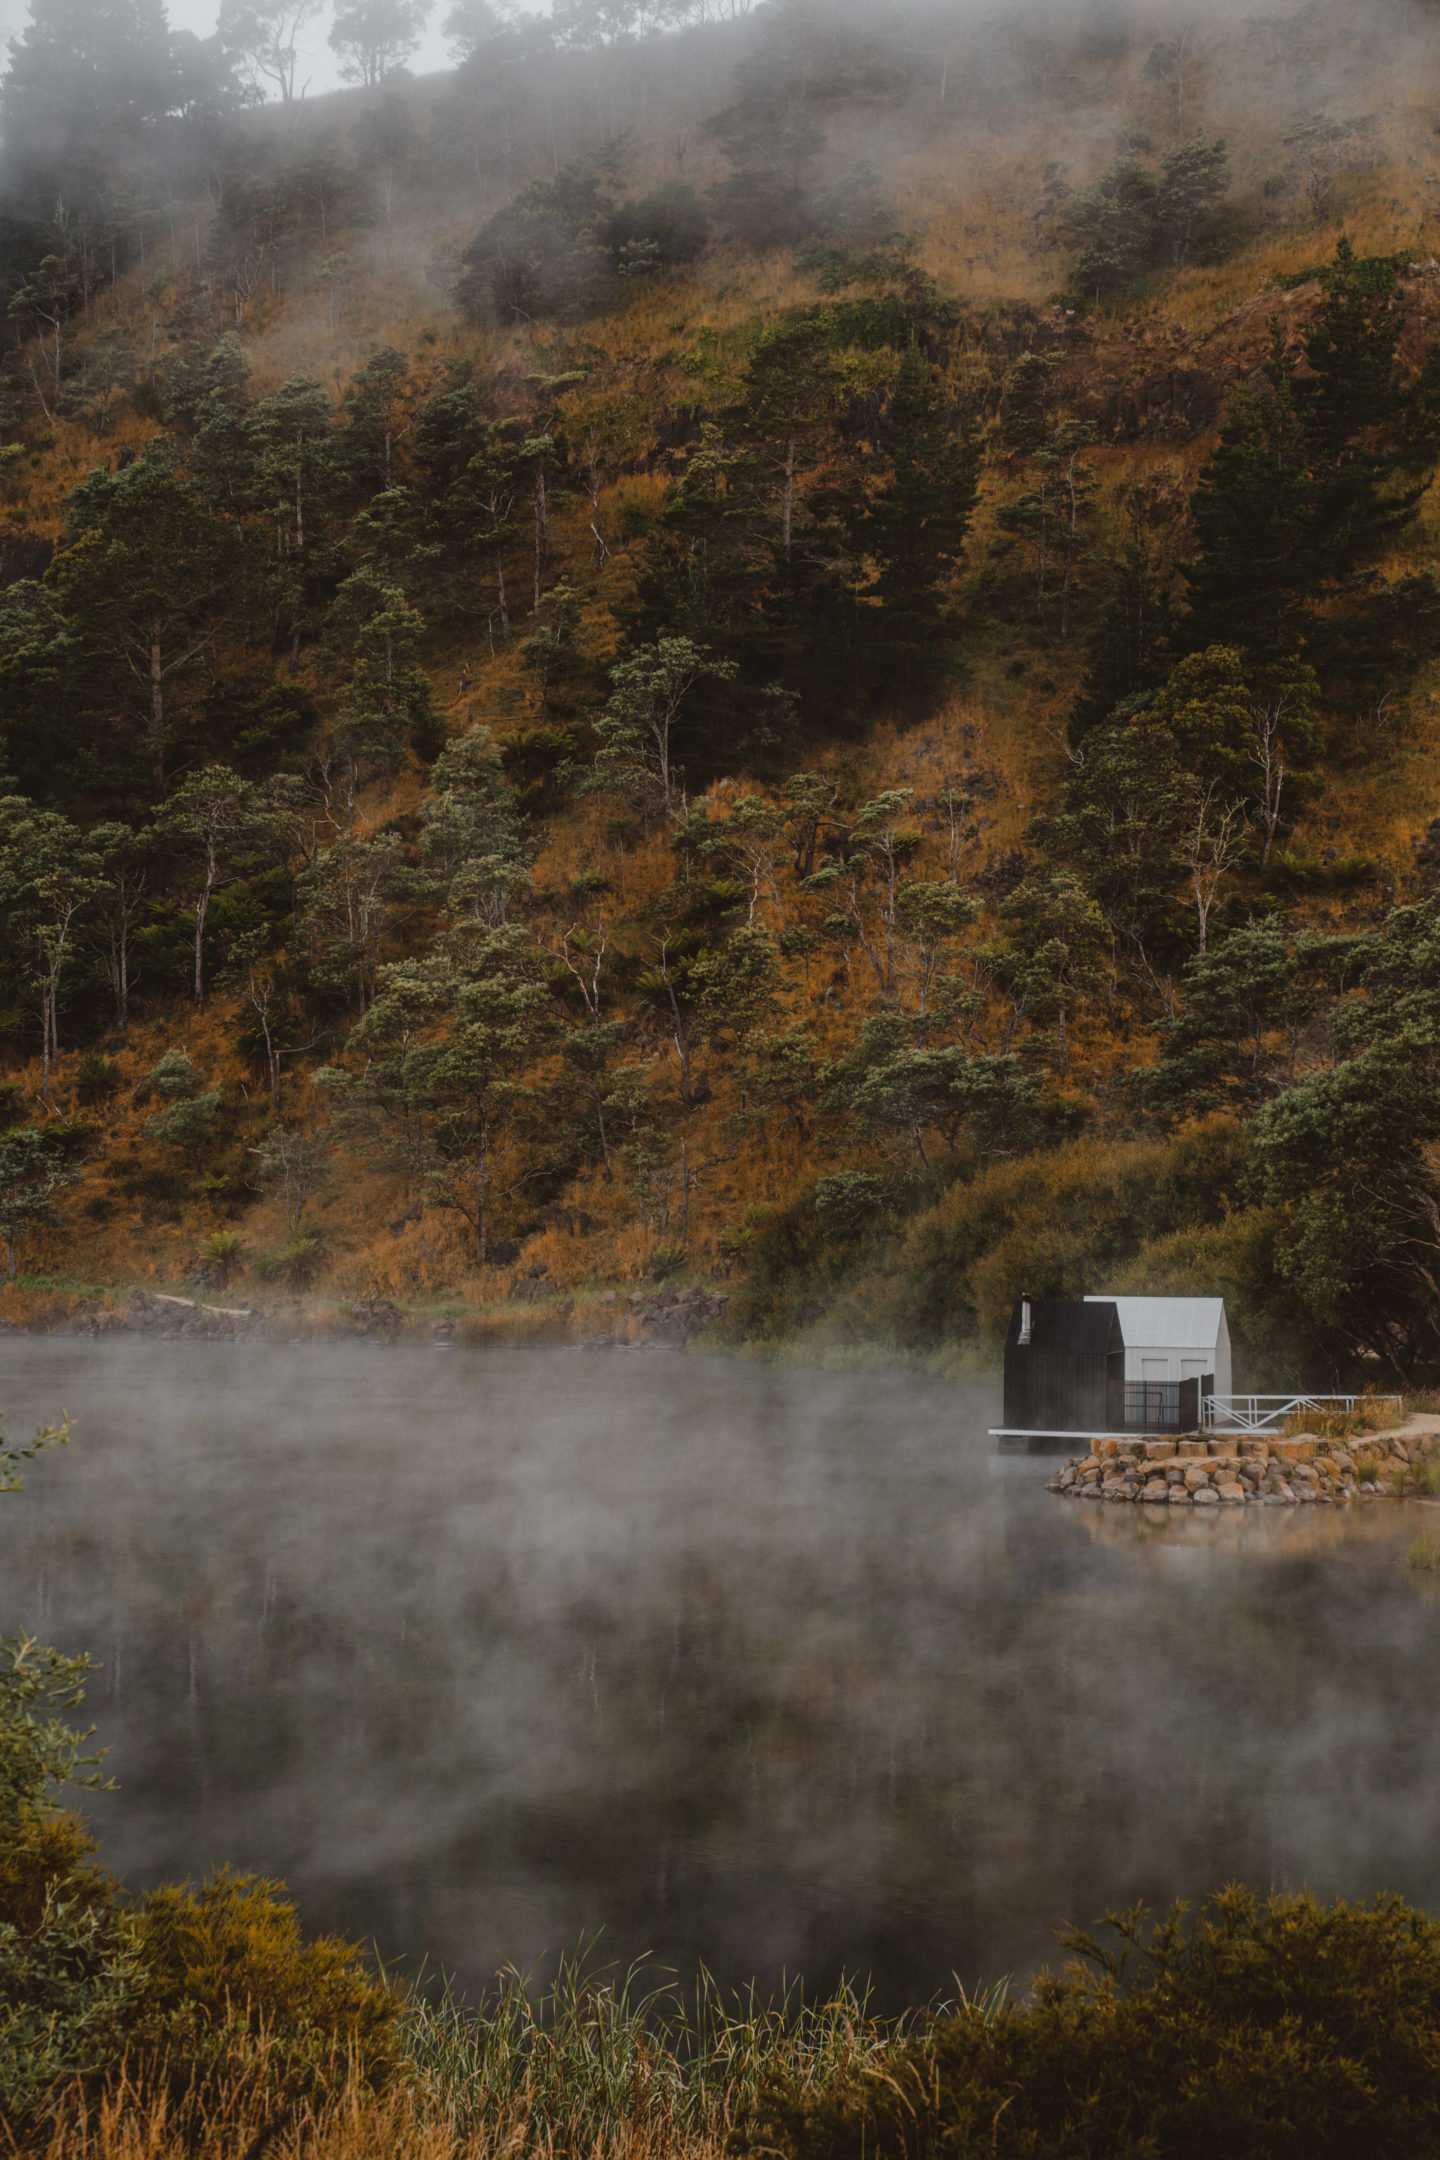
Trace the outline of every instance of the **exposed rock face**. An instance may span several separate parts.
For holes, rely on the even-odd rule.
[[[684,1292],[668,1288],[649,1293],[635,1292],[627,1302],[648,1341],[684,1346],[724,1316],[729,1300],[726,1295],[708,1292],[698,1287]]]
[[[260,1325],[260,1315],[251,1308],[209,1306],[192,1299],[137,1291],[130,1294],[124,1314],[99,1315],[106,1332],[117,1328],[166,1337],[199,1337],[212,1340],[233,1340],[248,1334]]]
[[[517,1278],[512,1284],[507,1296],[511,1302],[524,1303],[538,1302],[553,1294],[559,1286],[548,1278],[548,1268],[542,1263],[536,1263],[524,1276]]]

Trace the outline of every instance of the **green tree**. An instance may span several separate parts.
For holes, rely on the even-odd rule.
[[[718,658],[686,637],[662,637],[613,667],[611,697],[594,727],[601,744],[594,763],[593,785],[623,794],[640,808],[674,820],[679,814],[681,774],[674,757],[674,740],[685,701],[701,680],[732,680],[738,671],[735,662]]]
[[[418,46],[434,0],[340,0],[329,34],[329,43],[339,59],[343,79],[375,89],[397,70]]]
[[[561,1038],[562,1076],[558,1092],[567,1132],[592,1120],[599,1151],[602,1176],[607,1184],[614,1182],[614,1137],[612,1131],[617,1106],[615,1065],[628,1031],[622,1022],[600,1022],[589,1017],[579,1026],[567,1028]]]
[[[472,365],[452,364],[447,385],[426,403],[417,424],[414,457],[425,491],[425,536],[414,568],[457,614],[484,622],[492,635],[497,622],[503,639],[511,635],[507,570],[517,541],[519,508],[528,480],[522,433],[516,424],[495,421],[487,411]]]
[[[429,678],[417,659],[424,621],[399,587],[361,569],[347,579],[338,592],[329,621],[329,635],[344,654],[344,677],[337,704],[334,733],[346,777],[348,817],[353,826],[361,776],[376,768],[393,772],[408,746],[423,755],[436,747]]]
[[[962,558],[978,492],[979,444],[953,426],[943,397],[917,344],[910,344],[903,356],[879,435],[890,469],[888,483],[864,495],[853,526],[856,547],[875,567],[862,596],[878,614],[870,640],[882,671],[898,668],[901,681],[917,682],[951,618],[943,595]]]
[[[1154,492],[1142,484],[1120,489],[1117,501],[1119,531],[1096,550],[1105,598],[1087,640],[1085,674],[1071,714],[1069,733],[1072,747],[1078,748],[1089,731],[1104,723],[1121,703],[1156,687],[1163,678],[1171,609],[1150,527],[1156,505]]]
[[[1407,257],[1358,257],[1347,237],[1340,237],[1334,261],[1321,274],[1326,299],[1303,344],[1308,373],[1295,378],[1294,393],[1310,443],[1317,484],[1311,578],[1343,578],[1355,565],[1371,561],[1415,518],[1435,464],[1435,445],[1427,429],[1417,426],[1417,385],[1402,380],[1398,354],[1408,311],[1398,281]]]
[[[0,589],[0,733],[4,762],[26,792],[36,797],[47,791],[58,763],[87,776],[102,766],[91,740],[92,730],[85,715],[84,678],[88,657],[79,628],[69,621],[53,584],[22,579]]]
[[[1242,653],[1233,645],[1215,644],[1178,662],[1158,693],[1137,712],[1133,723],[1141,729],[1163,729],[1179,754],[1183,766],[1203,782],[1216,781],[1235,799],[1249,792],[1254,784],[1251,702]]]
[[[52,1075],[59,1057],[59,1013],[62,984],[78,953],[85,917],[93,909],[101,889],[99,853],[61,813],[38,809],[23,797],[0,797],[0,918],[4,925],[3,935],[20,970],[38,992],[42,1053],[42,1106],[49,1113]]]
[[[488,729],[476,726],[448,743],[432,767],[430,790],[422,806],[421,863],[444,896],[449,913],[498,929],[505,922],[510,905],[530,886],[526,842],[513,791]]]
[[[1033,1136],[1037,1091],[1013,1056],[973,1055],[954,1046],[915,1047],[911,1024],[900,1014],[881,1014],[866,1020],[856,1046],[824,1072],[822,1105],[830,1115],[844,1118],[860,1137],[885,1143],[898,1138],[913,1148],[922,1170],[930,1165],[927,1134],[950,1154],[965,1144],[978,1158],[1006,1151]]]
[[[390,493],[400,479],[399,449],[408,414],[409,360],[392,346],[383,346],[370,356],[363,367],[352,376],[344,398],[346,428],[336,454],[348,468],[352,485],[365,496]]]
[[[542,730],[551,724],[557,692],[563,697],[563,686],[574,677],[581,663],[577,637],[583,609],[583,596],[564,578],[541,597],[532,617],[529,634],[519,642],[520,660],[539,692],[539,704],[535,725]]]
[[[57,1220],[56,1201],[60,1192],[75,1181],[80,1173],[66,1166],[50,1136],[34,1126],[22,1126],[0,1135],[0,1235],[6,1246],[9,1280],[16,1280],[18,1246],[25,1233],[51,1225]],[[6,1767],[0,1759],[0,1777]]]
[[[414,880],[396,832],[383,832],[367,837],[343,832],[330,847],[320,850],[296,880],[300,922],[304,941],[306,981],[323,996],[339,994],[351,1000],[362,1018],[375,992],[387,933],[397,918],[403,920],[414,894]]]
[[[196,1173],[217,1136],[222,1096],[220,1090],[205,1087],[206,1075],[184,1050],[172,1047],[145,1076],[136,1092],[139,1099],[159,1097],[161,1107],[146,1121],[146,1135],[177,1150]]]
[[[1333,1056],[1325,1017],[1342,991],[1352,988],[1363,972],[1372,942],[1367,935],[1304,933],[1291,941],[1275,923],[1256,923],[1238,927],[1187,963],[1180,1012],[1162,1025],[1163,1061],[1151,1081],[1154,1101],[1171,1110],[1221,1107],[1253,1112],[1295,1084],[1304,1063]]]
[[[254,502],[267,553],[269,579],[276,609],[272,642],[278,647],[287,627],[292,668],[297,663],[302,637],[319,627],[318,596],[334,570],[332,519],[344,481],[342,446],[333,424],[333,406],[323,384],[307,376],[289,379],[271,396],[253,401],[244,412],[244,432],[253,471]]]
[[[843,835],[838,855],[804,880],[802,890],[822,895],[833,892],[844,908],[826,926],[843,939],[855,938],[872,970],[879,992],[888,1001],[897,988],[897,909],[904,871],[921,845],[922,835],[908,813],[914,789],[888,789],[864,803]]]
[[[304,28],[320,11],[321,0],[226,0],[221,7],[217,29],[222,44],[244,69],[251,83],[263,96],[267,85],[277,92],[283,105],[289,106],[296,101],[296,76],[300,61],[299,35]]]
[[[1314,540],[1316,500],[1304,423],[1294,397],[1291,374],[1273,355],[1264,388],[1242,388],[1230,405],[1220,429],[1218,446],[1205,464],[1190,502],[1198,549],[1184,569],[1190,597],[1189,636],[1199,645],[1224,641],[1267,656],[1294,646],[1298,638]]]
[[[403,1163],[412,1189],[423,1178],[429,1158],[432,1102],[426,1083],[433,1056],[432,1035],[448,1009],[454,972],[450,960],[441,954],[395,961],[380,966],[367,1009],[346,1044],[366,1057],[366,1069],[360,1082],[323,1067],[314,1084],[334,1085],[340,1102],[336,1114],[340,1136],[370,1144],[376,1131],[388,1135],[388,1145]]]
[[[792,553],[798,485],[818,441],[836,413],[840,382],[831,344],[831,331],[822,311],[809,311],[785,320],[763,333],[751,354],[743,381],[739,418],[762,491],[772,499],[779,554],[787,566]]]
[[[1059,1071],[1066,1072],[1069,1053],[1068,1028],[1078,1007],[1094,996],[1104,979],[1112,942],[1102,912],[1074,876],[1060,869],[1031,872],[1001,906],[1003,937],[985,950],[984,959],[1010,1000],[1014,1018],[1042,1028],[1054,1027]]]
[[[748,925],[736,928],[721,946],[697,956],[691,972],[691,988],[696,1001],[698,1022],[712,1042],[729,1037],[739,1060],[739,1082],[742,1113],[748,1106],[750,1044],[757,1030],[777,1015],[783,1003],[783,974],[778,947],[766,933]]]
[[[942,981],[942,971],[953,954],[957,940],[979,914],[978,903],[946,881],[909,880],[901,883],[896,898],[895,916],[898,933],[906,948],[904,957],[918,1003],[919,1016],[928,1017]],[[939,998],[941,1018],[946,1012],[946,999]]]
[[[140,162],[153,130],[174,112],[176,89],[173,45],[162,0],[111,0],[99,7],[86,0],[32,0],[27,23],[11,44],[0,96],[6,190],[16,214],[49,218],[58,199],[98,220],[113,195],[117,173]]]
[[[149,876],[149,851],[145,841],[127,825],[109,821],[91,829],[87,844],[96,857],[94,908],[103,971],[113,999],[116,1025],[122,1032],[129,1027],[132,931]]]
[[[1233,246],[1236,234],[1219,213],[1231,179],[1225,143],[1197,137],[1166,152],[1157,173],[1136,150],[1128,150],[1092,184],[1067,198],[1061,218],[1078,253],[1074,274],[1078,286],[1098,303],[1117,298],[1155,271],[1180,267],[1193,258],[1216,260]]]
[[[1276,324],[1264,389],[1244,388],[1233,401],[1190,504],[1199,546],[1185,570],[1192,603],[1188,631],[1193,642],[1235,644],[1263,657],[1295,650],[1303,638],[1324,645],[1333,663],[1344,663],[1351,615],[1377,606],[1377,596],[1357,593],[1353,583],[1415,518],[1438,453],[1428,384],[1440,361],[1426,361],[1417,379],[1407,381],[1398,357],[1406,310],[1397,285],[1403,257],[1358,257],[1344,238],[1322,276],[1325,299],[1304,342],[1305,374],[1284,347]],[[1317,603],[1337,598],[1345,605],[1316,612]]]
[[[424,1089],[436,1109],[433,1158],[424,1184],[428,1200],[460,1214],[471,1230],[476,1264],[485,1265],[496,1190],[514,1146],[516,1114],[526,1094],[523,1076],[547,1035],[548,990],[535,977],[533,958],[523,933],[510,926],[486,932],[475,945],[453,983],[453,1014],[442,1037],[424,1059]]]
[[[237,570],[237,538],[231,525],[212,514],[195,485],[181,477],[158,449],[121,472],[93,471],[68,498],[66,540],[48,574],[74,635],[82,642],[94,670],[89,701],[102,712],[119,705],[127,733],[149,760],[156,789],[164,785],[168,751],[186,727],[227,620],[227,602]]]
[[[287,1231],[293,1232],[299,1228],[311,1199],[325,1186],[330,1174],[330,1147],[324,1133],[307,1133],[276,1123],[258,1146],[251,1149],[263,1180],[282,1191]]]
[[[1119,955],[1127,959],[1169,1012],[1174,1005],[1173,963],[1178,942],[1177,915],[1183,868],[1182,847],[1194,800],[1194,785],[1169,734],[1156,724],[1134,725],[1135,714],[1122,708],[1114,721],[1084,737],[1080,762],[1066,783],[1061,811],[1033,821],[1032,836],[1079,877],[1101,912]]]
[[[207,915],[218,880],[235,857],[277,834],[285,824],[283,793],[254,786],[225,765],[211,765],[188,778],[168,799],[154,825],[157,837],[167,840],[193,861],[200,873],[195,890],[192,993],[196,1006],[203,1005],[205,995],[204,944]]]

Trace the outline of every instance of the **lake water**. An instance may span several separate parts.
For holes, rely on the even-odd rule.
[[[0,1622],[99,1660],[87,1703],[121,1790],[89,1805],[108,1860],[137,1887],[229,1862],[287,1880],[311,1926],[342,1929],[481,1985],[503,1960],[529,1967],[599,1929],[610,1956],[712,1966],[725,1980],[871,1973],[887,2006],[1038,1965],[1058,1924],[1135,1900],[1195,1894],[1230,1877],[1362,1896],[1389,1887],[1440,1910],[1440,1613],[1399,1562],[1406,1543],[1438,1519],[1407,1506],[1218,1512],[1218,1521],[1064,1501],[1044,1493],[1045,1463],[992,1454],[990,1391],[688,1357],[89,1342],[6,1337],[0,1389],[14,1436],[64,1406],[75,1420],[72,1446],[29,1467],[25,1494],[0,1500]]]

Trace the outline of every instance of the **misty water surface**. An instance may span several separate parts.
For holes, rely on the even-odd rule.
[[[1040,1963],[1057,1924],[1120,1902],[1194,1892],[1230,1876],[1357,1894],[1391,1886],[1440,1910],[1440,1607],[1415,1590],[1397,1556],[1425,1518],[1405,1509],[1266,1511],[1184,1524],[1047,1496],[1042,1463],[993,1456],[988,1391],[677,1357],[162,1345],[6,1339],[0,1388],[15,1433],[64,1405],[76,1420],[73,1446],[32,1466],[24,1495],[0,1502],[0,1621],[100,1659],[88,1702],[122,1789],[90,1806],[109,1861],[139,1885],[229,1861],[288,1880],[312,1925],[343,1928],[481,1983],[502,1959],[528,1965],[602,1927],[609,1952],[691,1967],[701,1955],[726,1979],[873,1972],[888,2003]]]

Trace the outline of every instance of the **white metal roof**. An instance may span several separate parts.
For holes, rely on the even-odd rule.
[[[1216,1344],[1225,1326],[1223,1298],[1116,1296],[1109,1300],[1097,1295],[1088,1295],[1085,1302],[1113,1302],[1117,1308],[1122,1332],[1127,1347],[1182,1348]]]

